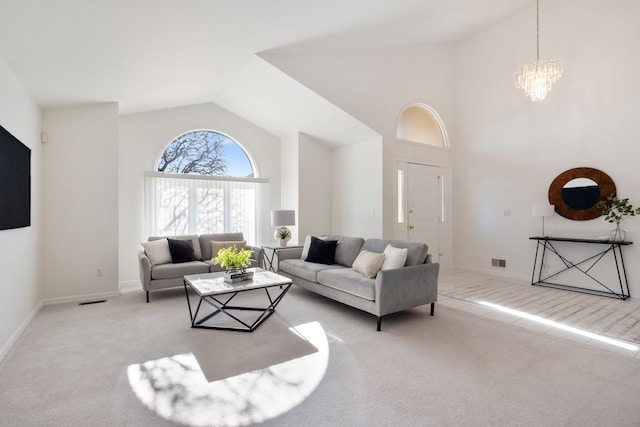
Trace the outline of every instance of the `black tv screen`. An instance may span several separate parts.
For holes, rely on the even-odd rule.
[[[31,150],[0,125],[0,230],[26,227],[30,226],[31,196],[31,169],[30,164]]]

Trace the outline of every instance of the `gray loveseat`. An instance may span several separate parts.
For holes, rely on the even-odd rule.
[[[240,242],[244,240],[242,233],[218,233],[214,234],[169,236],[155,236],[147,238],[149,242],[168,238],[180,240],[191,240],[194,251],[194,261],[174,263],[170,261],[157,264],[152,262],[143,249],[138,254],[140,279],[143,288],[146,292],[146,302],[149,302],[149,291],[183,286],[183,277],[187,275],[221,271],[225,270],[220,266],[214,263],[210,259],[217,254],[212,253],[212,242],[229,242],[236,241]],[[251,267],[263,267],[263,253],[262,248],[246,245],[247,249],[253,250],[251,261]]]
[[[427,244],[395,240],[371,239],[365,240],[361,238],[331,235],[325,239],[337,241],[335,251],[334,264],[330,265],[309,262],[301,258],[303,249],[299,248],[281,249],[278,253],[278,273],[289,278],[298,286],[377,316],[377,331],[381,330],[381,320],[384,315],[431,303],[430,312],[433,317],[437,293],[439,264],[431,262]],[[369,278],[351,267],[362,249],[371,252],[383,253],[388,244],[398,248],[407,248],[407,259],[403,267],[379,271],[374,278]]]

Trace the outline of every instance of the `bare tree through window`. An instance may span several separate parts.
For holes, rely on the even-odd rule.
[[[229,142],[234,143],[230,139],[223,135],[215,132],[203,130],[199,130],[183,134],[172,141],[163,153],[158,166],[158,171],[170,173],[193,174],[223,176],[227,174],[229,167],[228,161],[225,157],[225,153],[224,146]]]

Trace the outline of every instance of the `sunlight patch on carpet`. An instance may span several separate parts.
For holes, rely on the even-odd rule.
[[[567,332],[586,337],[604,343],[631,351],[636,352],[640,349],[638,346],[625,342],[597,334],[577,328],[573,327],[535,315],[530,314],[522,311],[513,309],[496,304],[484,301],[479,301],[478,304],[506,313],[520,317],[556,328]]]
[[[204,372],[193,353],[181,354],[131,365],[127,369],[130,386],[143,404],[163,418],[192,426],[240,426],[263,422],[289,411],[307,398],[316,388],[324,376],[328,365],[329,351],[327,338],[324,330],[317,321],[289,328],[290,333],[310,342],[318,351],[264,368],[219,380],[208,382]]]

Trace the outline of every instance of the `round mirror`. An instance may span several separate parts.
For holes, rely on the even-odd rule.
[[[588,178],[575,178],[566,183],[562,188],[561,197],[563,202],[572,209],[582,210],[587,209],[597,204],[600,198],[600,188],[596,182]]]
[[[605,173],[597,169],[584,167],[567,170],[556,177],[550,185],[548,195],[549,203],[555,206],[555,211],[560,215],[566,218],[576,220],[590,220],[601,216],[601,210],[596,206],[599,201],[605,201],[608,195],[616,194],[616,188],[612,179]]]

